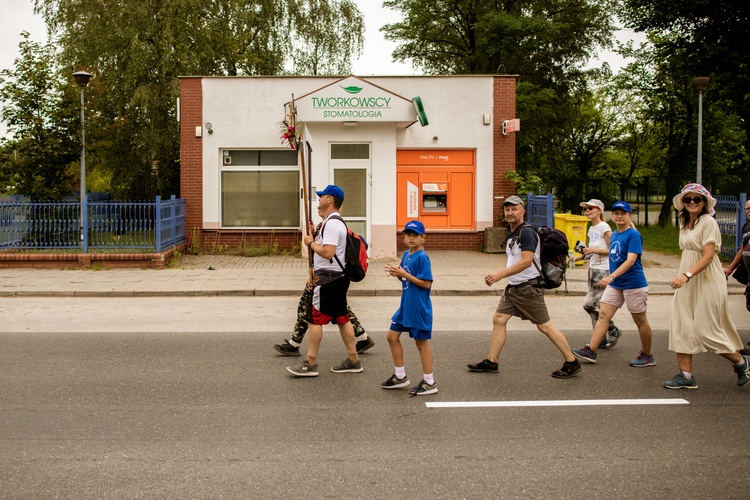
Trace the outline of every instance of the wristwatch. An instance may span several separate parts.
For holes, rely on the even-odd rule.
[[[683,274],[687,277],[688,281],[693,277],[692,273],[688,272],[684,272]]]

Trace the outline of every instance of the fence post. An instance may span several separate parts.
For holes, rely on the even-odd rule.
[[[547,208],[546,214],[547,222],[547,227],[554,228],[554,196],[552,193],[548,193],[546,202]]]
[[[177,228],[176,213],[177,204],[175,195],[171,195],[170,200],[170,241],[172,246],[176,246],[176,232]]]
[[[161,196],[157,194],[155,202],[155,217],[156,221],[155,232],[155,250],[157,254],[161,253],[162,249],[161,232]]]
[[[742,230],[747,218],[744,207],[747,201],[747,193],[740,193],[739,198],[739,204],[737,217],[736,236],[736,241],[738,249],[742,247]]]
[[[88,228],[89,224],[88,215],[88,195],[83,195],[81,203],[81,225],[82,237],[81,241],[82,249],[82,253],[87,254],[88,252]]]

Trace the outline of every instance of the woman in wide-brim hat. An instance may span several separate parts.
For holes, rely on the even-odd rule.
[[[730,316],[727,295],[727,285],[717,251],[721,246],[721,234],[717,221],[710,215],[717,201],[703,185],[693,183],[685,186],[673,200],[674,207],[679,211],[680,227],[679,245],[682,252],[678,274],[670,284],[675,290],[669,336],[669,349],[676,352],[680,372],[671,380],[665,382],[664,387],[672,389],[694,389],[698,387],[696,380],[692,373],[692,355],[704,352],[712,352],[720,355],[733,363],[739,386],[743,386],[750,382],[750,356],[743,356],[738,351],[743,345]]]

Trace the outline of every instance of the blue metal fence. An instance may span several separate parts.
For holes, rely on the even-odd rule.
[[[719,225],[722,236],[722,240],[721,255],[726,259],[732,259],[735,255],[740,245],[742,228],[746,220],[746,216],[744,210],[744,206],[747,200],[747,193],[741,193],[739,198],[732,196],[716,196],[717,201],[715,218]]]
[[[89,201],[85,196],[83,203],[75,202],[40,203],[0,199],[0,248],[4,250],[50,250],[79,251],[86,254],[92,251],[161,252],[185,241],[185,200],[172,197],[168,200],[163,200],[158,195],[154,202]]]
[[[554,195],[550,193],[546,195],[534,195],[531,192],[527,193],[526,208],[527,222],[535,226],[540,227],[544,226],[549,227],[554,227]]]

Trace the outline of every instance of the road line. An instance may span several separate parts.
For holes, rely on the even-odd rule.
[[[425,402],[426,406],[432,408],[465,408],[488,407],[548,407],[571,406],[594,406],[657,405],[679,405],[690,404],[687,400],[678,398],[666,399],[608,399],[574,400],[504,401],[469,401],[447,402]]]

